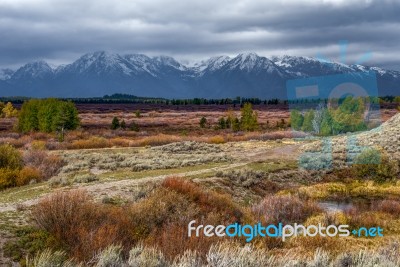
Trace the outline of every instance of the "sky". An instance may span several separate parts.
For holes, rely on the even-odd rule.
[[[283,0],[279,1],[259,0],[94,0],[0,0],[0,68],[10,67],[14,69],[28,62],[43,59],[55,65],[71,63],[85,53],[97,51],[106,51],[119,54],[140,53],[150,55],[168,55],[185,62],[191,62],[219,55],[234,56],[243,52],[255,52],[261,56],[286,55],[317,57],[321,55],[332,60],[348,64],[356,63],[364,53],[372,53],[372,57],[363,64],[400,70],[400,0],[305,0],[299,1]],[[348,42],[347,57],[342,57],[339,43]]]

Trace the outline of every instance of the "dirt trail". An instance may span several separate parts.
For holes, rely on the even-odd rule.
[[[114,194],[122,193],[121,192],[124,188],[144,184],[150,182],[156,182],[161,181],[167,177],[172,175],[171,174],[167,174],[165,175],[155,176],[151,176],[138,179],[127,179],[94,184],[84,185],[80,184],[67,188],[55,189],[58,190],[69,190],[73,189],[80,188],[84,189],[90,193],[95,195],[107,192]],[[193,171],[186,172],[173,175],[181,177],[197,175],[212,172],[221,171],[246,165],[249,162],[242,162],[238,163],[234,163],[216,167]],[[38,198],[27,200],[22,202],[14,203],[8,203],[0,204],[0,213],[5,212],[13,211],[17,210],[17,206],[29,207],[38,203],[38,201],[46,196],[52,193],[48,193],[43,195]]]

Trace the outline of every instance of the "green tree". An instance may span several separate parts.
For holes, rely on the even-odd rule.
[[[3,111],[4,106],[5,108],[5,104],[4,103],[0,101],[0,118],[4,116]]]
[[[13,106],[11,102],[8,102],[2,109],[2,115],[7,118],[16,117],[18,116],[18,110],[15,108]]]
[[[116,130],[116,129],[120,128],[120,122],[118,118],[116,117],[114,117],[111,124],[111,128],[112,130]]]
[[[225,129],[226,127],[226,119],[225,121],[224,117],[221,117],[218,121],[218,125],[219,129]]]
[[[135,112],[135,116],[138,118],[142,117],[141,116],[141,111],[140,110],[136,110]]]
[[[253,131],[257,129],[258,129],[257,112],[253,111],[251,103],[245,103],[242,109],[241,110],[241,118],[240,122],[241,126],[241,129],[245,131]]]
[[[304,116],[297,110],[292,110],[291,113],[291,117],[290,115],[291,121],[291,127],[295,130],[301,130],[303,125],[304,120]]]
[[[200,120],[199,124],[201,128],[205,128],[207,121],[207,119],[203,116]]]
[[[356,131],[365,130],[367,127],[364,121],[365,104],[363,98],[355,98],[351,96],[347,96],[342,102],[336,109],[331,108],[331,112],[333,121],[333,131],[335,134],[339,133],[352,132]]]
[[[313,127],[312,122],[314,118],[315,114],[314,115],[314,110],[309,110],[309,111],[305,113],[304,118],[303,124],[301,130],[307,132],[311,132],[313,131]]]
[[[240,131],[240,127],[241,127],[239,119],[237,117],[235,118],[234,119],[232,123],[232,130],[235,132]]]
[[[137,132],[139,132],[140,129],[138,124],[134,122],[132,122],[130,126],[130,130]]]
[[[324,136],[328,136],[333,134],[333,123],[331,113],[328,109],[325,109],[322,116],[323,116],[322,119],[320,130],[320,135]]]
[[[397,108],[400,112],[400,96],[396,96],[398,97],[395,97],[394,102],[398,104],[399,106]]]
[[[126,124],[125,120],[122,120],[120,124],[120,126],[122,129],[126,129]]]
[[[53,132],[62,130],[74,130],[79,126],[80,120],[79,122],[78,112],[75,106],[72,102],[67,102],[54,99],[45,99],[41,100],[33,99],[23,103],[19,115],[18,126],[18,130],[25,133],[30,131]]]

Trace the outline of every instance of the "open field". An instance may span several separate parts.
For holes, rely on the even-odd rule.
[[[39,266],[54,259],[53,266],[88,266],[334,266],[399,266],[400,243],[400,116],[392,106],[382,109],[382,119],[387,122],[378,130],[332,137],[333,168],[305,169],[301,158],[310,151],[321,150],[321,139],[302,138],[309,134],[290,131],[289,111],[283,106],[255,106],[260,128],[253,132],[217,129],[218,119],[227,115],[228,106],[160,106],[119,104],[121,105],[78,105],[82,128],[66,133],[64,142],[58,142],[56,134],[33,133],[25,134],[17,133],[12,129],[15,119],[0,118],[0,143],[9,143],[18,149],[24,160],[25,167],[34,167],[47,174],[46,178],[0,191],[0,266]],[[284,242],[280,239],[256,237],[248,244],[244,238],[187,237],[187,225],[192,220],[213,225],[234,223],[253,224],[297,223],[307,225],[347,224],[353,229],[360,227],[383,227],[384,237],[353,236],[328,238],[293,236]],[[357,143],[347,153],[355,153],[358,146],[371,146],[382,151],[382,163],[368,175],[356,168],[345,164],[347,141],[353,135]],[[133,121],[140,126],[138,131],[109,129],[114,116],[130,125]],[[326,154],[313,155],[304,162],[313,166],[324,165]],[[198,122],[202,116],[207,117],[207,126],[201,129]],[[234,110],[238,117],[241,111],[237,106]],[[67,258],[72,261],[66,265]]]

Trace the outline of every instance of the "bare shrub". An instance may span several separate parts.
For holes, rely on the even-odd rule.
[[[267,178],[267,174],[266,173],[262,171],[258,171],[250,169],[241,169],[239,170],[231,170],[224,172],[218,172],[215,176],[220,177],[229,178],[234,184],[243,186],[244,187],[248,187],[259,184],[263,179]]]
[[[58,240],[64,243],[70,250],[70,255],[79,260],[88,260],[93,258],[97,252],[102,250],[111,245],[117,243],[126,247],[133,245],[130,233],[135,227],[130,222],[125,211],[121,207],[111,206],[106,206],[93,203],[84,191],[77,190],[68,192],[58,192],[45,198],[33,209],[32,214],[34,220],[39,227],[49,232]]]
[[[259,204],[255,205],[252,209],[254,213],[258,218],[263,219],[267,223],[272,224],[276,224],[280,223],[287,224],[303,222],[309,217],[314,214],[321,212],[321,210],[316,203],[310,201],[302,200],[296,196],[286,195],[277,196],[273,195],[264,198]]]
[[[37,150],[30,150],[25,152],[23,156],[23,161],[25,166],[32,167],[37,169],[41,172],[43,179],[47,180],[48,179],[58,174],[61,168],[65,165],[65,161],[58,156],[49,154],[45,151]]]
[[[372,204],[372,210],[384,212],[395,216],[400,216],[400,203],[399,201],[391,200],[383,200]]]

